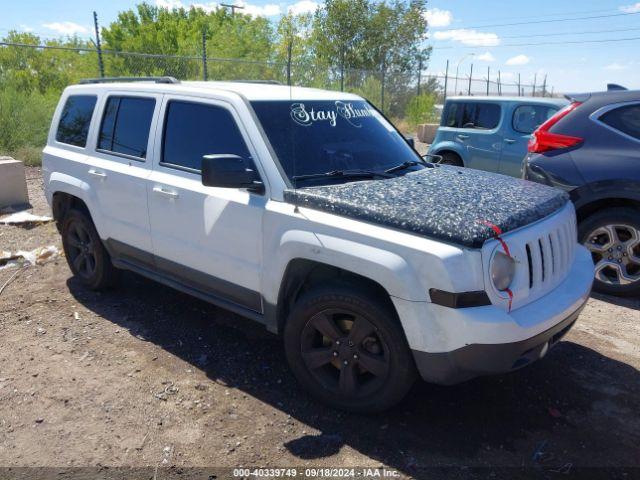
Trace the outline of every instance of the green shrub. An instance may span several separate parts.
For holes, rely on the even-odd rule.
[[[406,111],[406,118],[410,126],[414,128],[418,124],[431,122],[435,120],[436,116],[434,109],[436,101],[435,95],[426,93],[413,97],[408,103]]]
[[[40,152],[45,145],[53,112],[59,96],[59,92],[53,92],[42,94],[36,91],[28,92],[9,87],[0,90],[0,154],[10,155],[29,164],[40,164]]]

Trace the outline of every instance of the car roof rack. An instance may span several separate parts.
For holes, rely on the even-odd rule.
[[[279,81],[275,80],[246,80],[240,79],[238,80],[229,80],[229,82],[241,83],[258,84],[279,85],[283,85],[283,83]]]
[[[145,76],[143,77],[113,77],[93,78],[83,79],[79,81],[79,84],[96,84],[103,83],[126,82],[152,82],[166,84],[177,84],[181,82],[174,77],[168,76]]]

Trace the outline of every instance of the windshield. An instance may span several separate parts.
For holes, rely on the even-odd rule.
[[[255,101],[251,103],[286,175],[294,186],[323,184],[375,178],[348,175],[355,172],[372,172],[381,173],[406,162],[412,163],[405,168],[394,171],[393,175],[400,175],[423,167],[419,156],[389,122],[367,102],[334,100],[316,101]],[[337,171],[346,175],[334,175]],[[323,176],[325,172],[333,175]]]

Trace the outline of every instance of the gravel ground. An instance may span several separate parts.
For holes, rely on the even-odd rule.
[[[298,386],[288,371],[279,339],[238,316],[132,274],[125,274],[120,288],[104,293],[87,292],[72,277],[63,257],[53,262],[24,269],[0,296],[0,466],[99,467],[159,467],[173,468],[217,466],[328,467],[388,467],[408,476],[443,478],[460,471],[463,479],[476,466],[485,477],[515,478],[518,473],[540,474],[542,478],[592,477],[629,479],[640,475],[640,300],[623,300],[599,296],[591,299],[575,327],[544,360],[514,374],[478,379],[451,388],[418,383],[405,401],[392,411],[376,416],[360,416],[332,411],[310,399]],[[28,249],[61,243],[54,225],[50,223],[30,229],[0,225],[0,250]],[[30,168],[26,174],[35,214],[48,214],[39,169]],[[0,269],[0,287],[16,271]]]

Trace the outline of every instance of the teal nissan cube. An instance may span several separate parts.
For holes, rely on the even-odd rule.
[[[441,163],[467,167],[521,178],[523,161],[527,153],[527,145],[532,132],[569,102],[563,99],[528,97],[452,97],[447,99],[444,107],[440,126],[428,153],[442,156]]]

